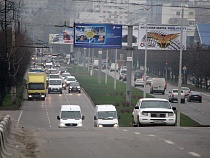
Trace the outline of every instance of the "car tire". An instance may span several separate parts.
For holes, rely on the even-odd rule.
[[[202,103],[202,100],[199,100],[200,103]]]
[[[48,94],[50,94],[50,90],[48,90]]]
[[[137,122],[137,127],[143,127],[143,126],[139,121],[139,116]]]
[[[81,91],[78,92],[81,93]]]
[[[185,100],[181,100],[181,103],[185,103]]]
[[[71,93],[70,89],[69,92],[70,93]]]
[[[60,91],[60,94],[62,94],[62,91]]]
[[[188,102],[191,102],[190,98],[189,100],[188,98]]]

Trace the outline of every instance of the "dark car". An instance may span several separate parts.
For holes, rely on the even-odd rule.
[[[77,92],[81,93],[81,88],[79,82],[71,82],[69,85],[69,91],[68,89],[69,93],[73,92]]]
[[[134,81],[136,81],[136,79],[141,79],[143,76],[143,72],[139,71],[137,71],[136,73],[135,71],[134,77]]]
[[[187,99],[188,102],[195,101],[199,101],[201,104],[202,100],[202,94],[200,92],[194,91],[190,91],[190,92]]]

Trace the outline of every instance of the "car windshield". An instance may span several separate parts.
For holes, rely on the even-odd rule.
[[[44,90],[45,89],[44,84],[45,83],[29,83],[28,86],[28,90]]]
[[[69,84],[71,85],[69,86],[80,86],[78,82],[73,82]]]
[[[126,74],[127,72],[127,70],[123,70],[120,72]]]
[[[67,81],[75,81],[75,78],[67,78]]]
[[[61,75],[63,76],[62,77],[70,76],[70,73],[65,73]]]
[[[59,75],[50,75],[50,78],[59,78]]]
[[[61,114],[61,119],[81,119],[81,115],[80,111],[62,111]]]
[[[192,92],[192,95],[202,95],[198,92]]]
[[[178,89],[174,90],[173,89],[173,93],[178,93]],[[181,93],[183,93],[183,90],[181,90]]]
[[[101,111],[99,112],[98,113],[98,119],[116,119],[117,118],[117,114],[116,111]]]
[[[158,101],[152,100],[154,101],[143,101],[140,108],[160,108],[171,109],[171,108],[170,104],[166,101],[160,101],[156,100]]]
[[[49,83],[51,85],[61,85],[61,80],[50,80]]]
[[[181,89],[185,91],[189,91],[190,89],[186,87],[182,87]]]

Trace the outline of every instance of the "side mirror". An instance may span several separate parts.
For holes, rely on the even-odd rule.
[[[175,112],[176,108],[177,107],[172,107],[172,111],[173,109]]]
[[[139,106],[135,106],[134,110],[135,109],[139,109]]]
[[[85,116],[82,116],[82,120],[86,119],[85,118]]]
[[[60,120],[60,118],[61,117],[57,116],[57,120]]]
[[[97,120],[97,118],[98,117],[94,116],[94,120]]]

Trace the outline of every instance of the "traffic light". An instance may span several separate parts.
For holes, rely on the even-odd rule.
[[[166,60],[166,65],[168,65],[168,62]]]

